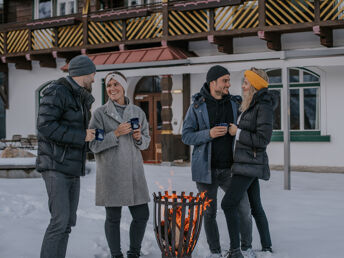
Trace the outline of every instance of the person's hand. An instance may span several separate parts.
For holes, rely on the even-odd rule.
[[[135,130],[133,130],[133,135],[132,136],[136,141],[140,141],[142,136],[141,133],[141,129],[139,128]]]
[[[94,140],[95,138],[95,129],[87,129],[86,131],[86,135],[85,142],[89,142]]]
[[[132,130],[131,128],[131,124],[129,123],[124,123],[120,124],[114,132],[114,134],[115,134],[117,138],[121,136],[121,135],[125,135],[129,134]]]
[[[211,138],[215,138],[223,136],[227,133],[227,127],[225,126],[217,126],[213,127],[210,131],[210,136]]]
[[[231,136],[235,136],[237,132],[238,127],[236,125],[232,123],[230,123],[230,126],[228,131]]]

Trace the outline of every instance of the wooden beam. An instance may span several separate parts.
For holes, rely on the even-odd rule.
[[[267,45],[268,49],[279,51],[281,50],[281,34],[274,32],[258,31],[258,37],[263,40],[267,41]]]
[[[213,44],[217,45],[218,51],[222,53],[231,54],[233,54],[233,37],[225,36],[219,36],[209,35],[208,37],[208,41],[212,44]]]
[[[313,30],[314,34],[319,36],[320,37],[320,41],[321,45],[325,46],[326,47],[333,47],[333,32],[332,28],[326,27],[321,27],[318,25],[314,26],[313,25]]]
[[[198,1],[194,0],[196,1],[175,1],[175,3],[172,3],[170,8],[169,6],[170,11],[171,10],[184,11],[198,10],[202,9],[217,8],[225,6],[229,6],[238,5],[242,4],[245,0],[214,0],[202,1]]]
[[[54,58],[52,54],[43,54],[37,55],[34,54],[30,55],[30,57],[31,60],[39,61],[40,67],[52,68],[56,68],[57,67],[56,63],[56,59]]]
[[[10,57],[6,57],[6,62],[9,63],[15,63],[15,65],[16,69],[31,70],[32,70],[32,65],[30,60],[26,60],[28,59],[24,56],[14,56]]]

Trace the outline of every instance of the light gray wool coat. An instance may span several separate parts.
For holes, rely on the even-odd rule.
[[[94,129],[103,129],[105,133],[103,141],[93,140],[90,144],[90,149],[95,153],[96,165],[96,205],[108,207],[131,206],[143,204],[150,201],[149,193],[144,172],[142,156],[140,150],[144,150],[148,148],[150,142],[149,129],[145,114],[141,108],[132,104],[128,104],[125,108],[122,119],[111,100],[110,99],[106,104],[96,109],[93,114],[90,123],[89,128]],[[131,134],[121,136],[117,138],[114,133],[120,123],[126,122],[135,117],[138,117],[141,127],[142,143],[138,144],[133,138]]]

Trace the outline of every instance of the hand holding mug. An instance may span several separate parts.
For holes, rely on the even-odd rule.
[[[95,129],[87,129],[86,132],[85,142],[89,142],[94,140],[95,138]]]
[[[227,126],[222,126],[222,125],[220,126],[216,126],[211,129],[210,130],[210,136],[211,138],[215,138],[223,136],[227,133]]]
[[[136,141],[140,141],[142,136],[141,133],[141,129],[139,128],[140,129],[133,130],[133,135],[132,136]]]
[[[235,136],[237,132],[238,127],[236,125],[232,123],[230,123],[230,126],[228,131],[231,136]]]
[[[115,133],[116,137],[120,137],[121,135],[125,135],[129,134],[132,130],[131,125],[130,123],[121,123],[114,132],[114,135]]]

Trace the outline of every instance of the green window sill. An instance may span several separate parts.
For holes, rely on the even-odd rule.
[[[292,131],[291,134],[291,142],[330,142],[330,135],[320,135],[320,131]],[[282,142],[284,141],[283,132],[281,131],[274,131],[272,135],[271,141],[274,142]]]

